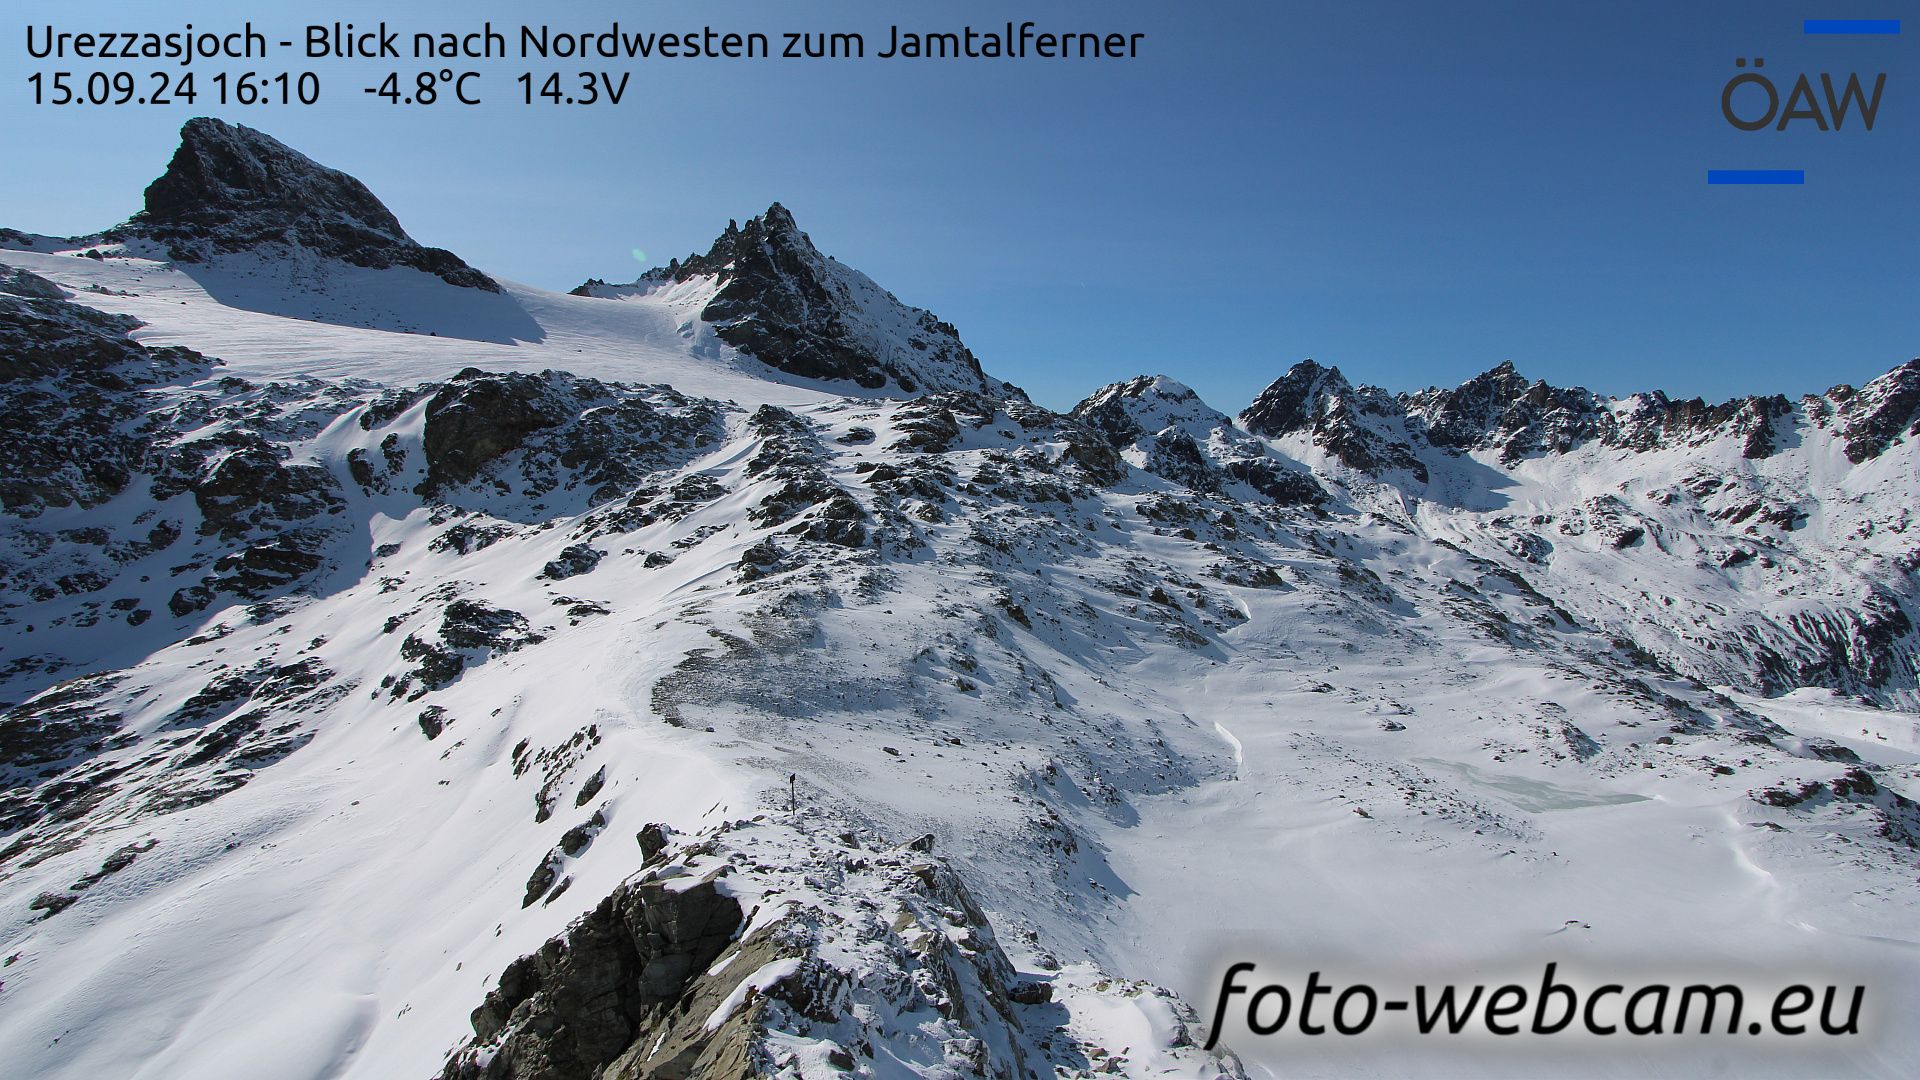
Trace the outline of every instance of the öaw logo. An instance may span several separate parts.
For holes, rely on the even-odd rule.
[[[1884,72],[1873,74],[1870,91],[1858,72],[1846,73],[1843,80],[1829,72],[1799,73],[1790,84],[1766,71],[1765,57],[1737,58],[1738,72],[1723,87],[1720,100],[1722,116],[1732,126],[1744,132],[1780,132],[1812,126],[1825,133],[1844,130],[1850,117],[1858,117],[1858,125],[1867,132],[1873,131],[1887,77]],[[1845,19],[1803,21],[1804,35],[1895,35],[1901,32],[1900,20]],[[1709,184],[1805,184],[1805,170],[1708,170]]]
[[[1858,73],[1847,73],[1843,87],[1836,93],[1835,76],[1823,72],[1817,76],[1824,97],[1825,111],[1808,75],[1801,72],[1782,106],[1782,98],[1773,80],[1759,70],[1766,65],[1763,57],[1753,58],[1753,69],[1737,75],[1724,87],[1721,102],[1723,116],[1731,125],[1744,131],[1785,130],[1795,121],[1812,121],[1822,131],[1842,130],[1850,113],[1856,110],[1866,131],[1872,131],[1886,80],[1885,72],[1875,75],[1870,95],[1865,92]],[[1744,110],[1736,108],[1736,99],[1748,86],[1764,93],[1765,111],[1750,106]],[[1736,60],[1736,67],[1746,68],[1748,61],[1744,57]],[[1748,93],[1743,96],[1757,104],[1756,94]]]

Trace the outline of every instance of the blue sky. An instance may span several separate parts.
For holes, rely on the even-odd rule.
[[[991,371],[1062,407],[1105,382],[1152,371],[1184,380],[1231,412],[1296,360],[1310,356],[1393,390],[1453,383],[1510,358],[1528,375],[1619,394],[1653,387],[1716,399],[1748,392],[1806,392],[1871,378],[1920,351],[1920,6],[1761,2],[1623,3],[1027,3],[723,2],[674,6],[615,3],[321,3],[284,16],[258,4],[203,0],[165,4],[72,4],[33,12],[63,29],[219,27],[250,17],[277,38],[321,18],[434,30],[530,22],[597,30],[617,16],[626,29],[861,30],[878,46],[890,24],[944,30],[1032,19],[1046,28],[1145,32],[1142,57],[1123,62],[640,61],[622,106],[568,109],[510,104],[518,71],[622,66],[612,62],[482,62],[492,103],[471,109],[384,106],[357,92],[382,65],[284,62],[322,75],[323,103],[313,108],[36,108],[28,104],[20,9],[7,16],[5,119],[10,153],[0,176],[0,225],[64,234],[124,219],[165,162],[184,117],[208,112],[253,125],[369,183],[415,236],[503,276],[550,287],[637,276],[636,248],[659,260],[705,248],[724,223],[784,201],[821,248],[954,323]],[[1738,58],[1761,56],[1785,89],[1799,72],[1889,76],[1875,130],[1738,132],[1720,117],[1720,96]],[[1904,18],[1899,37],[1813,38],[1799,32],[1805,17]],[[1707,168],[1805,168],[1805,187],[1708,187]]]

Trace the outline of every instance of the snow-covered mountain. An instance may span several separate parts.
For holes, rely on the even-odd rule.
[[[0,233],[0,406],[7,410],[0,529],[0,1044],[10,1072],[43,1077],[506,1077],[1539,1074],[1541,1060],[1378,1040],[1201,1051],[1221,958],[1252,954],[1465,979],[1514,959],[1866,972],[1885,1012],[1866,1037],[1813,1048],[1579,1046],[1574,1064],[1592,1074],[1907,1075],[1920,1066],[1920,1038],[1897,1020],[1915,1001],[1920,752],[1915,532],[1920,363],[1820,397],[1705,403],[1550,388],[1502,366],[1455,389],[1396,396],[1299,363],[1234,419],[1164,376],[1117,382],[1060,415],[985,374],[952,328],[819,253],[779,205],[638,283],[556,294],[488,276],[410,239],[365,187],[249,129],[195,120],[142,216],[73,240]]]

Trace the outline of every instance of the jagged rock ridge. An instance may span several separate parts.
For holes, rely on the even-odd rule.
[[[1795,405],[1782,395],[1748,396],[1712,406],[1699,398],[1675,401],[1657,390],[1616,401],[1582,388],[1559,388],[1521,376],[1509,360],[1453,388],[1394,395],[1375,387],[1354,387],[1339,370],[1309,360],[1298,363],[1266,389],[1238,417],[1247,430],[1275,439],[1301,432],[1344,464],[1367,473],[1400,468],[1424,476],[1412,452],[1422,446],[1451,451],[1492,450],[1506,466],[1538,453],[1564,453],[1591,442],[1643,452],[1732,433],[1741,440],[1744,457],[1760,460],[1776,451],[1778,425],[1793,415]],[[1920,430],[1920,360],[1913,360],[1857,390],[1841,385],[1806,407],[1840,417],[1847,456],[1855,465],[1879,455],[1897,438]]]
[[[1293,366],[1287,373],[1266,388],[1238,417],[1245,429],[1259,436],[1275,438],[1306,431],[1314,442],[1340,462],[1364,472],[1404,471],[1425,482],[1426,468],[1408,449],[1405,433],[1406,413],[1403,405],[1375,386],[1355,388],[1337,367],[1326,368],[1309,359]]]

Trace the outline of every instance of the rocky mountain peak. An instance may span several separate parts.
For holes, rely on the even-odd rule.
[[[762,215],[749,219],[744,227],[732,218],[706,253],[673,260],[667,266],[650,269],[641,281],[685,281],[697,276],[714,276],[723,285],[740,275],[780,271],[806,273],[814,262],[824,260],[807,235],[801,231],[790,211],[776,200]]]
[[[1536,384],[1520,374],[1511,360],[1504,360],[1497,365],[1469,379],[1453,392],[1455,399],[1479,399],[1491,402],[1510,403],[1522,397],[1535,385],[1545,386],[1544,381]]]
[[[1310,359],[1298,363],[1261,393],[1238,419],[1248,432],[1269,438],[1279,438],[1298,433],[1309,433],[1312,442],[1348,467],[1375,474],[1385,471],[1405,471],[1424,484],[1428,474],[1405,440],[1405,405],[1375,386],[1355,388],[1337,367],[1326,367]]]
[[[1878,456],[1903,435],[1920,435],[1920,358],[1916,358],[1877,378],[1846,398],[1841,407],[1845,422],[1845,451],[1848,459],[1857,464]]]
[[[408,267],[437,275],[451,284],[497,292],[499,285],[449,252],[420,245],[406,234],[395,215],[357,178],[318,163],[257,130],[205,117],[190,120],[182,127],[181,142],[164,173],[146,189],[144,210],[106,236],[116,240],[145,239],[161,244],[176,262],[203,262],[217,254],[292,246],[366,268]]]
[[[214,225],[247,214],[275,214],[291,219],[315,213],[347,219],[390,240],[408,239],[397,219],[358,179],[321,165],[260,131],[210,118],[194,118],[183,125],[180,144],[165,171],[145,191],[145,209],[135,220],[156,226],[173,225],[186,227]]]
[[[790,211],[776,200],[761,217],[754,220],[769,234],[785,234],[800,235],[797,225]]]
[[[1164,375],[1143,376],[1101,387],[1073,408],[1071,415],[1102,431],[1115,445],[1125,445],[1143,436],[1175,427],[1201,438],[1211,429],[1230,425],[1228,418],[1209,406],[1189,387]]]
[[[652,287],[710,276],[718,288],[700,314],[723,341],[777,369],[803,378],[851,382],[864,389],[908,393],[955,390],[1003,395],[1020,393],[986,376],[953,327],[927,311],[904,304],[865,275],[821,253],[785,207],[777,202],[743,225],[732,220],[706,253],[697,253],[647,272],[633,286],[611,286],[595,281],[573,290],[579,295],[615,298]]]
[[[1578,443],[1610,433],[1609,419],[1603,400],[1583,388],[1556,388],[1540,380],[1529,381],[1507,360],[1450,390],[1433,388],[1405,398],[1407,413],[1424,424],[1428,441],[1435,446],[1459,448],[1496,448],[1505,460],[1515,460],[1527,453],[1550,450],[1565,451]]]
[[[1247,430],[1263,436],[1277,437],[1312,428],[1316,419],[1326,411],[1330,401],[1352,392],[1353,388],[1338,367],[1325,367],[1310,358],[1295,364],[1280,378],[1266,388],[1241,414],[1240,419]]]
[[[1088,401],[1110,398],[1127,398],[1145,400],[1162,400],[1185,403],[1199,401],[1198,396],[1190,387],[1166,375],[1144,375],[1105,386],[1090,397]]]

